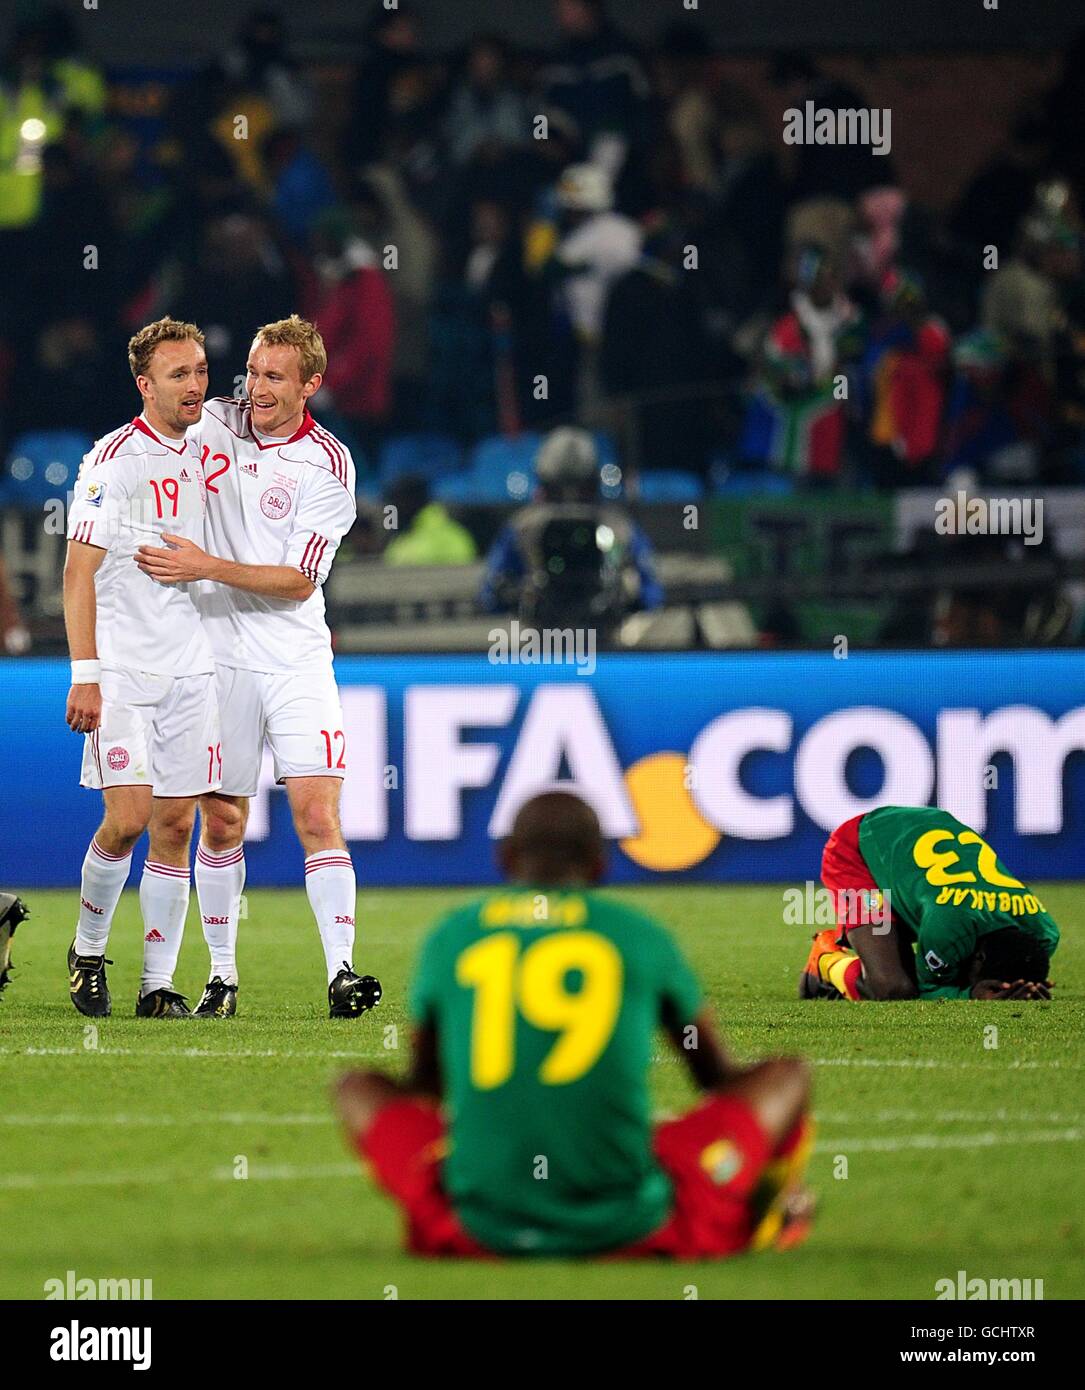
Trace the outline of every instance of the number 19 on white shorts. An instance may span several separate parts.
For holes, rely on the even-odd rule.
[[[177,677],[107,667],[101,674],[102,716],[99,729],[85,736],[80,785],[98,790],[129,785],[149,785],[158,797],[194,797],[221,787],[221,737],[215,676],[211,673]]]

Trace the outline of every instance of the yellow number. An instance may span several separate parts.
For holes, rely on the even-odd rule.
[[[919,867],[927,870],[926,877],[928,882],[938,887],[959,882],[976,882],[976,874],[969,870],[954,874],[947,872],[949,866],[960,862],[960,856],[953,850],[936,848],[939,843],[948,839],[962,845],[978,845],[977,866],[979,875],[985,882],[998,887],[1025,887],[1019,880],[1004,875],[997,869],[997,854],[975,831],[967,830],[955,836],[948,829],[928,831],[916,841],[913,851],[914,860]]]
[[[519,948],[518,938],[512,933],[502,933],[484,939],[464,951],[457,960],[456,975],[458,983],[475,990],[471,1042],[471,1074],[474,1085],[481,1090],[497,1088],[509,1079],[513,1069],[514,1037],[514,974]]]
[[[917,866],[927,870],[926,877],[929,883],[938,886],[962,882],[976,882],[976,875],[970,871],[953,874],[948,873],[948,866],[960,862],[960,856],[953,850],[938,850],[939,842],[956,838],[951,831],[944,829],[928,831],[916,841],[912,855]]]
[[[527,950],[520,965],[519,1002],[523,1018],[537,1029],[561,1033],[539,1069],[539,1079],[543,1084],[558,1085],[572,1083],[591,1069],[610,1040],[616,1022],[621,1001],[623,966],[621,955],[611,941],[592,932],[570,932],[541,939]],[[574,969],[582,973],[581,989],[573,994],[565,988],[567,974]]]
[[[586,1074],[597,1061],[611,1039],[621,1006],[624,965],[619,951],[608,939],[589,932],[570,931],[536,940],[520,956],[520,940],[514,933],[500,933],[475,943],[461,954],[456,965],[456,980],[475,991],[471,1044],[471,1079],[479,1090],[493,1089],[507,1082],[513,1073],[516,1011],[534,1028],[560,1034],[539,1067],[538,1078],[545,1085],[569,1084]],[[572,993],[565,987],[568,974],[574,970],[581,974],[580,989]]]
[[[995,886],[1023,888],[1025,885],[1018,880],[1001,874],[997,868],[997,856],[992,847],[973,831],[965,831],[958,836],[961,844],[975,844],[980,847],[977,859],[978,872],[985,881]]]

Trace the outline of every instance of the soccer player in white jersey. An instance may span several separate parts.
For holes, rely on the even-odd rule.
[[[100,439],[83,460],[68,521],[63,603],[73,672],[65,719],[72,730],[84,734],[81,785],[103,791],[104,817],[91,842],[82,869],[80,914],[68,959],[70,996],[80,1013],[99,1018],[112,1012],[104,959],[112,918],[130,870],[132,848],[149,825],[150,843],[139,892],[146,937],[137,1016],[182,1018],[190,1012],[172,984],[189,900],[189,849],[197,796],[220,787],[221,745],[213,654],[189,587],[164,587],[139,570],[135,558],[138,547],[168,533],[202,540],[207,496],[199,448],[185,438],[189,427],[199,420],[208,384],[203,334],[194,325],[165,318],[143,328],[129,343],[129,363],[144,405],[136,419]]]
[[[245,873],[243,839],[250,798],[257,792],[265,738],[273,756],[276,780],[284,784],[305,861],[305,885],[325,953],[330,1017],[358,1017],[380,1001],[380,982],[353,969],[357,879],[340,827],[339,806],[347,752],[322,590],[338,548],[356,518],[354,466],[348,448],[313,420],[307,403],[320,386],[328,363],[323,341],[312,324],[296,316],[259,328],[247,359],[247,400],[209,400],[198,430],[208,487],[207,552],[181,537],[166,536],[173,549],[144,547],[138,560],[146,573],[166,583],[203,581],[197,599],[217,662],[224,754],[221,790],[201,799],[201,837],[197,852],[196,881],[204,932],[211,955],[210,979],[195,1013],[226,1018],[237,1010],[236,934]]]

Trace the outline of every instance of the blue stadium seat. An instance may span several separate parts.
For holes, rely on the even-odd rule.
[[[524,504],[531,500],[534,490],[534,478],[519,469],[514,471],[489,474],[472,471],[440,479],[434,484],[434,495],[439,500],[449,502],[461,502],[479,505]]]
[[[419,433],[395,436],[387,440],[381,451],[379,473],[382,484],[387,485],[406,475],[420,475],[430,480],[459,472],[463,462],[463,451],[455,439],[436,433]]]
[[[639,500],[646,502],[686,502],[700,500],[704,495],[704,483],[697,474],[676,470],[645,470],[640,475],[637,489]]]
[[[491,436],[478,442],[472,450],[469,463],[470,471],[478,475],[492,476],[513,471],[527,472],[533,476],[535,460],[544,437],[536,432],[525,432],[515,436]]]
[[[477,495],[475,480],[470,473],[450,475],[437,479],[433,485],[432,494],[435,500],[448,504],[474,504],[481,500]]]
[[[22,434],[13,442],[6,465],[5,500],[8,505],[36,507],[53,497],[63,497],[74,485],[83,456],[93,445],[93,438],[76,431],[33,431]]]
[[[534,463],[543,438],[537,433],[526,432],[515,437],[493,436],[479,442],[472,451],[469,472],[473,482],[472,494],[477,500],[485,502],[525,502],[530,499],[535,485]]]
[[[722,471],[713,475],[712,495],[733,497],[771,495],[791,495],[794,491],[794,482],[791,476],[767,469],[754,468]]]

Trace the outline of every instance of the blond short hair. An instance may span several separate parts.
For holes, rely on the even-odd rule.
[[[284,319],[265,325],[257,330],[254,341],[270,347],[285,346],[297,348],[302,382],[306,383],[315,375],[324,375],[327,367],[327,354],[323,340],[314,324],[295,313]]]
[[[147,374],[151,360],[156,349],[161,343],[192,340],[202,347],[206,344],[203,332],[193,323],[177,321],[167,315],[139,330],[130,340],[128,346],[128,361],[134,378]]]

